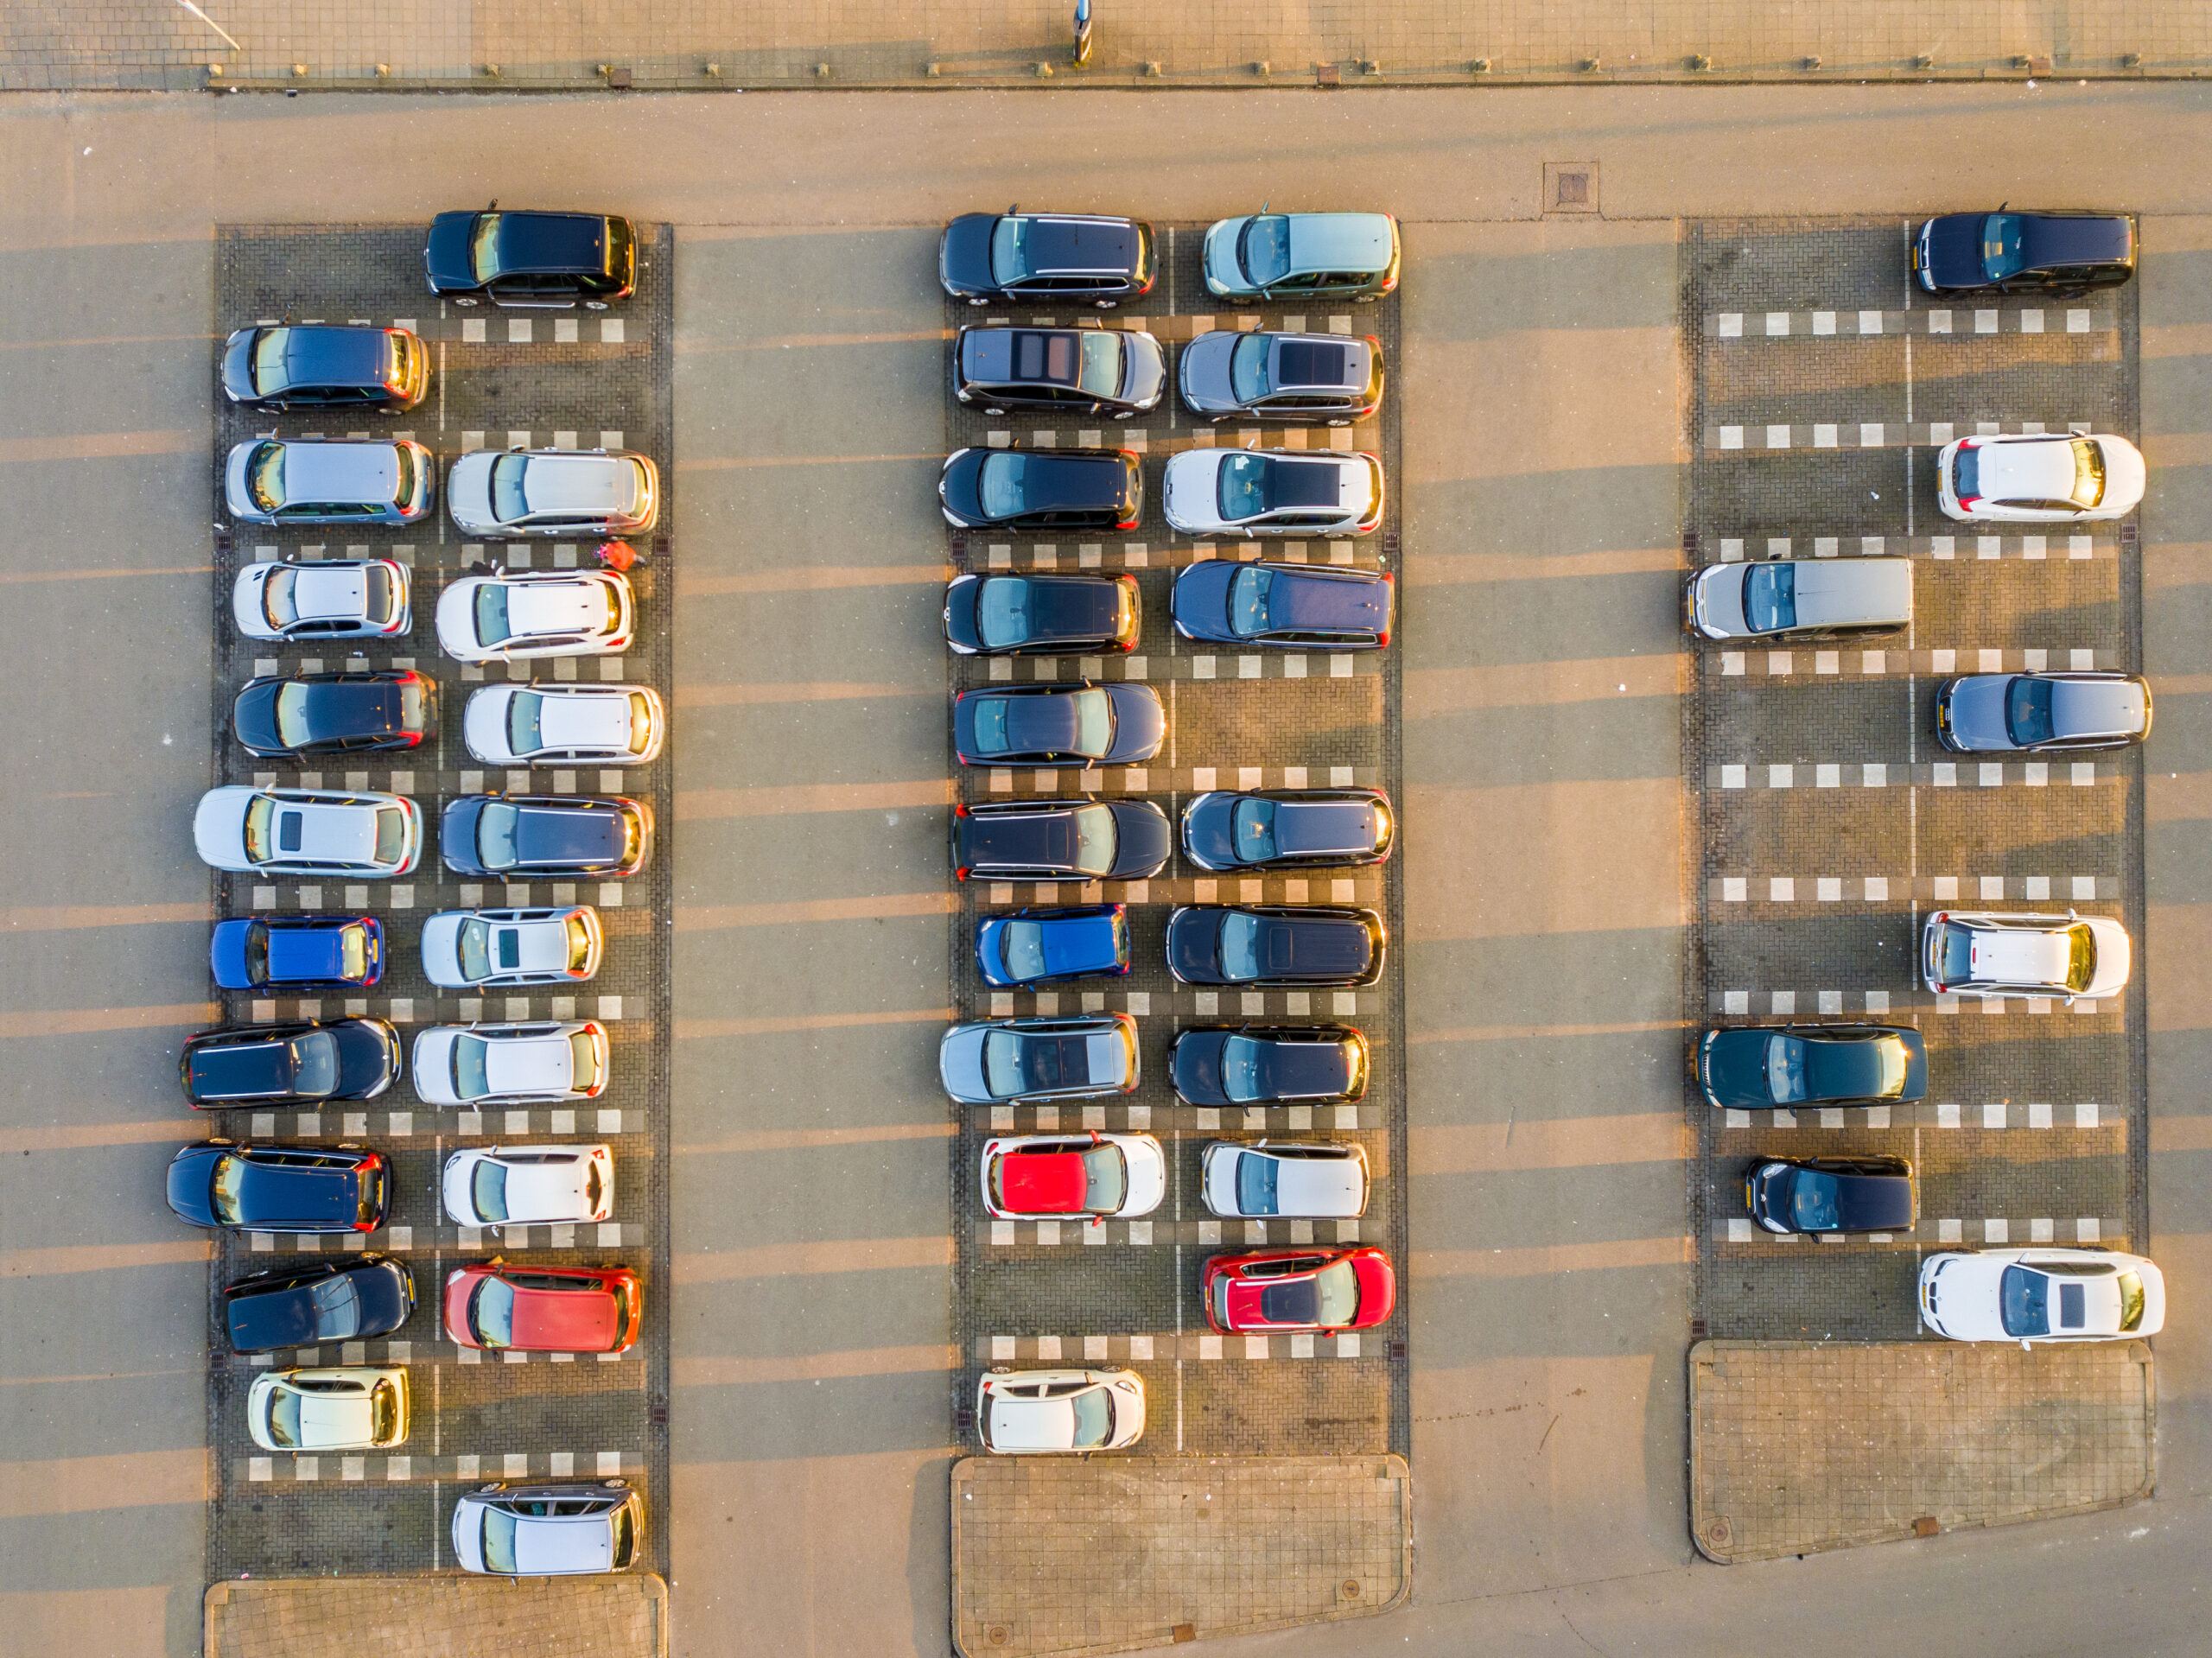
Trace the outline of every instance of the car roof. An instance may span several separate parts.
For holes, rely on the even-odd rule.
[[[2023,251],[2031,267],[2040,268],[2063,265],[2130,262],[2133,250],[2132,221],[2125,215],[2036,213],[2022,214]]]
[[[499,211],[498,262],[502,273],[561,272],[576,270],[601,270],[605,268],[607,219],[604,215],[525,210]]]
[[[283,368],[280,381],[258,387],[264,393],[302,386],[380,384],[392,346],[385,331],[380,328],[324,325],[284,325],[264,332],[277,335]]]
[[[395,444],[389,442],[297,441],[283,442],[283,497],[286,504],[358,503],[390,504],[396,496],[398,473]]]
[[[527,454],[524,477],[524,493],[531,511],[620,512],[631,510],[639,495],[639,468],[628,456],[559,452]]]
[[[998,456],[1018,453],[1027,463],[1022,471],[1023,511],[1027,512],[1118,506],[1123,494],[1126,465],[1117,452],[1084,453],[995,450],[984,458],[984,466]]]
[[[2145,729],[2149,707],[2147,687],[2135,677],[2093,678],[2056,678],[2051,681],[2051,713],[2055,734],[2061,738],[2133,735]]]
[[[1294,272],[1383,270],[1389,262],[1392,232],[1388,217],[1375,213],[1298,213],[1288,215],[1291,267]]]
[[[1979,486],[1981,495],[1992,500],[2067,499],[2074,492],[2076,473],[2070,435],[2042,435],[2033,440],[1980,444],[1977,447]]]
[[[1030,227],[1026,238],[1026,262],[1031,274],[1039,276],[1128,272],[1135,266],[1140,235],[1133,220],[1068,215],[1017,215],[1027,220]]]
[[[1908,619],[1911,607],[1911,565],[1908,559],[1876,557],[1840,560],[1795,560],[1795,600],[1798,626],[1813,626]]]
[[[1368,347],[1364,340],[1322,335],[1281,335],[1274,337],[1268,379],[1275,391],[1363,389],[1369,378]]]
[[[1313,855],[1333,852],[1370,852],[1375,845],[1377,804],[1370,801],[1277,801],[1273,827],[1277,851],[1287,855]]]

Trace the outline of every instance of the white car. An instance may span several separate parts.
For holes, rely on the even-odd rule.
[[[598,912],[589,905],[569,907],[505,908],[440,912],[425,920],[422,935],[422,959],[426,977],[440,987],[461,989],[588,981],[599,970],[603,950],[603,928]]]
[[[612,1212],[613,1160],[611,1147],[605,1145],[540,1145],[461,1150],[451,1154],[444,1166],[442,1190],[446,1214],[455,1225],[475,1227],[515,1224],[556,1224],[602,1223]]]
[[[1211,1214],[1226,1218],[1355,1218],[1363,1214],[1368,1200],[1369,1174],[1366,1153],[1359,1145],[1323,1141],[1264,1140],[1255,1142],[1212,1142],[1202,1154],[1202,1197]]]
[[[441,648],[454,659],[469,663],[620,653],[629,647],[634,629],[634,600],[627,577],[614,571],[551,570],[510,572],[461,577],[440,593],[435,622]]]
[[[315,560],[253,562],[239,571],[233,584],[232,618],[242,634],[253,638],[308,640],[391,637],[407,633],[412,627],[410,574],[407,567],[390,559]]]
[[[544,1021],[429,1026],[418,1033],[412,1050],[416,1093],[427,1103],[473,1109],[489,1104],[509,1105],[592,1098],[603,1092],[608,1079],[609,1045],[606,1028],[596,1021]]]
[[[1384,511],[1384,483],[1381,461],[1371,454],[1214,448],[1187,450],[1169,458],[1162,481],[1162,509],[1172,527],[1192,536],[1243,536],[1351,537],[1369,534],[1380,525]]]
[[[526,1577],[601,1573],[626,1570],[636,1563],[643,1549],[644,1516],[641,1496],[619,1477],[592,1483],[513,1485],[496,1482],[461,1496],[452,1516],[450,1534],[456,1560],[464,1571],[473,1573]]]
[[[992,1138],[981,1153],[982,1188],[986,1211],[994,1217],[1089,1221],[1141,1217],[1154,1210],[1165,1197],[1166,1163],[1158,1141],[1150,1135],[1091,1132],[1080,1135],[1046,1134]]]
[[[211,867],[232,873],[389,878],[410,873],[418,863],[424,843],[419,810],[413,800],[388,793],[223,785],[206,792],[194,811],[194,833],[197,854]]]
[[[2069,1001],[2102,999],[2117,994],[2127,983],[2132,962],[2132,944],[2120,922],[2097,916],[1976,913],[1936,911],[1924,923],[1922,966],[1927,988],[1937,994],[2053,997]]]
[[[1939,1335],[1958,1341],[2018,1341],[2024,1348],[2044,1343],[2117,1340],[2154,1335],[2162,1329],[2166,1305],[2163,1274],[2152,1261],[2138,1255],[2090,1248],[2029,1248],[1936,1253],[1923,1261],[1918,1282],[1920,1322]]]
[[[1980,436],[1957,440],[1942,449],[1937,459],[1940,509],[1950,518],[1970,521],[2058,523],[2121,518],[2139,505],[2145,492],[2147,471],[2143,454],[2126,439],[2113,435],[2061,433]]]
[[[490,684],[472,693],[464,712],[463,728],[466,745],[475,758],[491,765],[587,763],[620,765],[647,763],[658,755],[666,727],[662,702],[654,689],[635,684]]]
[[[995,1454],[1077,1453],[1126,1448],[1141,1437],[1146,1418],[1144,1383],[1132,1370],[1072,1370],[988,1371],[979,1383],[976,1418],[982,1447]]]
[[[657,522],[659,499],[657,470],[650,458],[622,450],[541,450],[470,451],[455,461],[448,478],[448,504],[454,522],[465,534],[493,537],[541,536],[574,537],[647,533]]]
[[[400,1367],[346,1367],[262,1372],[252,1382],[247,1401],[247,1426],[255,1445],[266,1451],[308,1452],[387,1449],[404,1442],[409,1429],[410,1403],[407,1371]]]

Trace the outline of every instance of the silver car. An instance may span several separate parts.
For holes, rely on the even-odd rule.
[[[454,1511],[450,1536],[456,1560],[467,1572],[516,1577],[594,1574],[625,1571],[634,1566],[643,1553],[645,1520],[642,1497],[621,1478],[592,1483],[486,1484],[461,1496]]]
[[[1848,559],[1776,560],[1713,564],[1691,576],[1686,590],[1686,620],[1692,632],[1716,641],[1807,639],[1899,632],[1910,625],[1912,614],[1911,566],[1906,558],[1863,557]]]
[[[385,558],[333,560],[256,562],[239,570],[232,588],[232,617],[241,633],[252,638],[314,640],[346,638],[388,638],[410,632],[413,625],[409,567]]]
[[[495,765],[578,763],[623,765],[647,763],[659,753],[667,721],[661,701],[654,689],[636,684],[534,683],[486,686],[472,693],[463,715],[465,744],[476,759]]]
[[[1354,1218],[1363,1214],[1369,1194],[1369,1165],[1364,1149],[1357,1144],[1306,1140],[1262,1140],[1253,1142],[1214,1141],[1202,1153],[1202,1196],[1210,1212],[1224,1218]]]
[[[327,524],[341,525],[399,524],[417,521],[431,509],[435,466],[429,450],[416,441],[281,441],[271,437],[237,444],[227,457],[225,484],[227,509],[240,522],[274,525]]]
[[[569,907],[499,908],[438,912],[423,924],[421,943],[424,975],[435,985],[459,989],[586,981],[600,969],[604,932],[597,910],[586,905]]]
[[[420,810],[412,799],[391,794],[325,790],[260,789],[245,785],[221,785],[205,793],[194,811],[194,846],[203,862],[232,873],[385,879],[410,873],[419,861],[423,842]]]
[[[627,576],[613,570],[506,571],[466,576],[448,583],[439,595],[434,613],[440,647],[448,655],[465,663],[623,653],[631,643],[635,624],[635,602]]]
[[[1232,417],[1344,427],[1376,412],[1384,389],[1381,342],[1373,336],[1227,331],[1202,333],[1182,349],[1177,369],[1182,400],[1192,412],[1214,422]]]
[[[648,533],[657,522],[660,501],[657,469],[649,457],[625,451],[518,449],[474,451],[459,457],[449,472],[448,502],[453,521],[465,534],[503,537],[537,536],[569,537]]]
[[[1936,735],[1946,749],[1968,753],[2036,753],[2117,747],[2146,740],[2152,721],[2152,703],[2147,683],[2140,677],[2106,671],[2038,671],[2012,675],[2003,673],[1959,677],[1940,683],[1935,701]]]

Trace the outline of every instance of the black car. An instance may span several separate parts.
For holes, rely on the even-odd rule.
[[[423,255],[430,290],[465,308],[486,299],[505,308],[606,308],[609,303],[628,298],[635,289],[636,240],[631,222],[620,216],[554,212],[500,211],[495,200],[486,211],[439,213],[434,220]]]
[[[985,327],[960,329],[952,353],[952,387],[957,400],[993,416],[1019,409],[1103,415],[1122,420],[1156,408],[1166,384],[1166,351],[1147,331],[1096,328],[1065,329]]]
[[[375,1098],[401,1075],[401,1048],[395,1027],[381,1018],[355,1017],[327,1022],[307,1021],[264,1024],[200,1032],[186,1039],[179,1069],[187,1099],[195,1109],[207,1110]]]
[[[951,829],[951,856],[956,879],[1003,880],[1144,880],[1156,875],[1169,860],[1173,837],[1165,813],[1151,801],[990,802],[955,807]]]
[[[1709,1103],[1717,1108],[1743,1109],[1915,1102],[1927,1094],[1927,1059],[1921,1033],[1907,1026],[1823,1025],[1728,1027],[1707,1031],[1698,1045],[1694,1063],[1697,1079]]]
[[[964,214],[948,224],[940,243],[940,281],[949,295],[979,306],[995,300],[1060,301],[1091,303],[1103,309],[1149,293],[1157,275],[1156,241],[1149,224],[1124,218],[1020,213],[1011,207],[1006,214]]]
[[[2117,747],[2146,740],[2152,720],[2152,696],[2143,677],[2113,672],[2039,672],[1979,675],[1945,680],[1935,696],[1936,735],[1946,749],[1971,753],[2033,753]]]
[[[943,619],[951,650],[961,655],[1063,654],[1128,651],[1137,643],[1142,608],[1136,578],[1128,575],[1109,576],[968,574],[957,576],[948,587]]]
[[[1217,643],[1349,651],[1382,648],[1390,641],[1395,577],[1386,573],[1335,567],[1205,560],[1185,567],[1172,588],[1171,615],[1176,630],[1188,638]]]
[[[1307,334],[1221,330],[1201,334],[1181,349],[1178,364],[1179,388],[1189,410],[1215,423],[1225,419],[1278,420],[1341,428],[1374,414],[1384,391],[1381,341],[1373,336]]]
[[[241,1355],[371,1338],[389,1334],[404,1325],[415,1305],[414,1283],[405,1265],[380,1255],[365,1254],[345,1261],[318,1262],[306,1267],[265,1269],[228,1286],[224,1293],[226,1322],[232,1350]]]
[[[1166,713],[1157,695],[1147,685],[1122,682],[1103,684],[1079,682],[1066,685],[997,686],[958,693],[953,704],[953,733],[957,758],[968,765],[1084,766],[1141,763],[1157,753],[1166,736]]]
[[[1221,871],[1375,864],[1388,859],[1395,841],[1395,823],[1389,800],[1379,791],[1362,789],[1208,791],[1192,798],[1180,817],[1184,854],[1202,869]]]
[[[1141,464],[1133,452],[1106,450],[1017,450],[971,448],[957,451],[945,461],[938,484],[941,508],[947,521],[957,528],[1131,530],[1138,524],[1142,512],[1143,483]]]
[[[1904,1159],[1894,1157],[1777,1159],[1752,1165],[1746,1175],[1744,1197],[1751,1218],[1768,1232],[1789,1235],[1912,1231],[1918,1212],[1911,1165]]]
[[[429,358],[425,343],[409,329],[352,326],[283,324],[238,329],[226,340],[221,371],[225,395],[233,403],[271,410],[330,407],[346,410],[404,410],[419,405],[429,389]]]
[[[1378,981],[1384,964],[1385,935],[1381,918],[1371,911],[1351,908],[1209,905],[1176,907],[1168,921],[1166,945],[1167,963],[1175,979],[1183,983],[1248,987],[1364,986]]]
[[[2011,212],[2000,207],[1997,213],[1943,215],[1924,221],[1912,248],[1911,264],[1923,289],[1939,295],[2011,292],[2063,295],[2122,283],[2133,273],[2136,254],[2133,219],[2127,216],[2079,212]]]
[[[1362,1032],[1348,1026],[1326,1025],[1288,1027],[1193,1028],[1180,1032],[1170,1048],[1170,1065],[1176,1093],[1189,1104],[1224,1106],[1284,1102],[1352,1102],[1365,1094],[1369,1073],[1368,1045]]]
[[[373,1232],[385,1223],[391,1189],[390,1170],[381,1154],[357,1148],[255,1146],[214,1140],[186,1146],[175,1154],[167,1171],[166,1197],[172,1212],[189,1225],[237,1230],[325,1235]]]
[[[447,867],[459,873],[516,879],[561,875],[618,879],[639,873],[650,860],[653,835],[652,812],[645,804],[623,797],[467,795],[452,799],[442,812],[440,852]]]
[[[436,732],[437,694],[435,680],[411,670],[270,676],[251,680],[233,700],[233,733],[250,753],[266,758],[294,758],[404,750],[418,746]]]

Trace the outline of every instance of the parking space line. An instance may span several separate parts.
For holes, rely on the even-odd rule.
[[[2104,305],[2082,306],[2005,301],[1994,307],[1893,310],[1839,307],[1831,309],[1707,312],[1701,321],[1704,339],[1737,342],[1816,339],[1852,340],[1914,336],[1940,340],[1966,335],[2104,334],[2119,331],[2118,310]]]
[[[1931,786],[1991,788],[2003,786],[2050,787],[2055,785],[2082,787],[2126,781],[2122,768],[2090,760],[2056,761],[1893,762],[1825,762],[1757,765],[1748,762],[1707,765],[1707,785],[1725,794],[1796,788],[1835,789],[1883,788],[1908,781]]]
[[[1888,875],[1778,876],[1716,875],[1707,879],[1707,899],[1726,905],[1757,904],[1792,905],[1811,899],[1820,902],[1902,903],[1925,900],[1936,905],[2023,901],[2031,903],[2120,901],[2121,886],[2118,875],[1917,875],[1904,873]]]
[[[2062,668],[2072,670],[2123,670],[2122,657],[2117,650],[2068,646],[2036,648],[1904,650],[1890,649],[1826,652],[1783,650],[1712,651],[1705,654],[1708,676],[1727,678],[1789,678],[1810,667],[1815,674],[1841,674],[1850,677],[1906,677],[1917,675],[1950,675],[1958,673],[2037,672]],[[1832,659],[1824,665],[1820,659],[1823,655]]]
[[[1960,437],[2091,431],[2094,425],[2073,413],[2056,413],[2036,419],[2016,417],[1998,421],[1956,418],[1948,421],[1859,421],[1840,417],[1829,422],[1761,422],[1748,418],[1737,422],[1707,424],[1702,435],[1703,448],[1710,454],[1751,455],[1803,451],[1896,449],[1946,446]]]
[[[1718,562],[1743,562],[1763,552],[1765,557],[1905,556],[1927,558],[1940,562],[2010,559],[2029,562],[2063,562],[2117,557],[2122,543],[2109,525],[2087,530],[1957,534],[1780,537],[1724,536],[1717,539]],[[1701,538],[1701,545],[1714,546],[1714,541]]]

